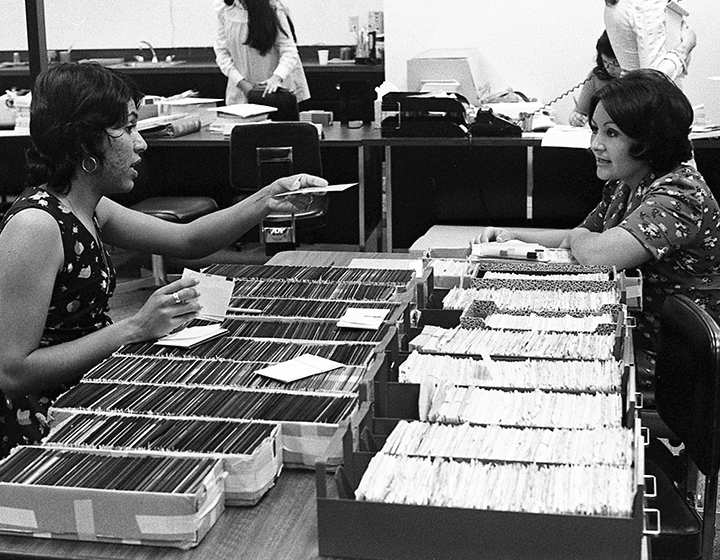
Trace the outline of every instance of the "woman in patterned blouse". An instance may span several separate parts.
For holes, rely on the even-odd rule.
[[[607,181],[602,200],[578,228],[571,230],[549,230],[537,233],[488,227],[479,238],[479,242],[517,239],[552,247],[569,247],[580,264],[613,265],[619,269],[639,268],[643,275],[643,309],[635,334],[636,347],[652,351],[655,347],[661,307],[668,294],[685,294],[717,316],[720,309],[720,211],[718,203],[702,177],[694,167],[686,163],[692,159],[692,147],[688,136],[693,122],[693,112],[689,101],[678,87],[660,71],[642,69],[631,72],[605,86],[594,95],[590,107],[592,136],[591,150],[595,157],[598,177]]]
[[[38,75],[33,92],[30,127],[33,146],[28,156],[32,186],[19,197],[0,225],[0,445],[0,457],[17,444],[38,442],[47,432],[47,409],[55,397],[84,373],[125,344],[159,338],[196,316],[200,308],[194,280],[182,279],[156,290],[137,314],[113,324],[108,315],[108,300],[115,286],[115,272],[102,242],[145,253],[200,257],[224,248],[270,213],[307,207],[311,197],[305,194],[276,199],[277,194],[306,185],[326,186],[325,179],[304,175],[279,179],[240,203],[204,216],[189,224],[175,224],[123,207],[107,196],[131,191],[138,174],[136,168],[147,145],[137,130],[138,106],[141,96],[135,84],[120,73],[96,64],[59,64]]]

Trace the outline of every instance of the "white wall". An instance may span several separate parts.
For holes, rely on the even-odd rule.
[[[147,40],[157,48],[212,46],[215,29],[215,18],[212,0],[45,0],[47,49],[64,50],[73,47],[77,49],[135,48],[140,40]],[[357,14],[360,25],[366,25],[368,10],[382,11],[383,0],[286,0],[285,4],[290,9],[301,45],[326,44],[352,44],[354,40],[349,31],[348,17]],[[25,0],[0,0],[0,51],[28,50],[24,6]]]
[[[407,59],[428,48],[473,46],[479,49],[489,70],[494,91],[511,87],[546,102],[583,79],[593,66],[595,41],[603,29],[602,15],[604,3],[599,0],[414,0],[285,0],[295,22],[300,44],[350,44],[354,41],[348,29],[348,16],[359,15],[360,26],[366,24],[368,10],[385,10],[386,73],[388,80],[404,90]],[[158,48],[212,46],[215,24],[211,0],[45,0],[47,43],[49,49],[62,50],[73,46],[78,49],[135,48],[141,39],[149,41]],[[689,22],[697,32],[698,42],[684,87],[693,104],[704,103],[710,120],[720,124],[720,81],[711,81],[707,77],[720,75],[720,6],[716,0],[681,0],[681,4],[690,12]],[[27,41],[23,0],[0,0],[0,50],[27,50]],[[569,97],[554,106],[559,119],[564,118],[573,105]]]
[[[477,47],[487,68],[493,91],[501,91],[509,87],[546,102],[584,79],[594,64],[595,42],[604,29],[603,16],[604,2],[600,0],[447,0],[441,1],[415,0],[410,8],[406,0],[384,0],[386,79],[403,90],[406,86],[406,60],[429,48],[456,47]],[[720,20],[720,6],[716,0],[682,0],[681,4],[690,14],[688,21],[698,34],[698,45],[693,53],[689,76],[685,79],[684,90],[693,104],[704,103],[710,120],[720,124],[720,81],[710,81],[707,77],[720,75],[720,35],[717,31]],[[554,105],[559,122],[564,122],[572,106],[572,97],[568,97]]]

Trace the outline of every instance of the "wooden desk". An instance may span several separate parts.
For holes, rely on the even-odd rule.
[[[283,470],[275,485],[256,506],[248,508],[235,507],[226,509],[214,526],[198,546],[186,551],[174,548],[98,543],[25,537],[0,536],[0,558],[111,560],[318,560],[316,496],[315,475],[312,471]],[[328,488],[333,489],[335,483],[328,479]]]

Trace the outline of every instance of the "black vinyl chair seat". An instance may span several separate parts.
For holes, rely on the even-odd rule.
[[[219,208],[214,198],[199,196],[159,196],[145,199],[133,205],[132,209],[158,218],[169,222],[180,223],[188,223],[199,217],[213,212]],[[151,254],[152,276],[118,283],[115,290],[116,294],[142,288],[163,286],[168,283],[165,262],[162,255]]]
[[[152,197],[141,201],[132,206],[134,210],[157,217],[163,220],[180,223],[186,223],[192,221],[197,218],[215,211],[218,207],[214,199],[209,197],[181,196],[174,196],[170,197]]]

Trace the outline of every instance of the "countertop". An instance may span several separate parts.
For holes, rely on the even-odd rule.
[[[160,65],[156,68],[149,68],[145,66],[138,68],[122,68],[122,71],[131,74],[209,74],[221,73],[214,60],[207,61],[188,61],[168,66]],[[357,64],[353,61],[331,62],[326,65],[321,65],[316,61],[303,61],[303,67],[308,74],[348,73],[357,74],[375,74],[384,72],[384,66],[380,64]],[[29,65],[25,64],[0,66],[0,76],[29,76]]]

